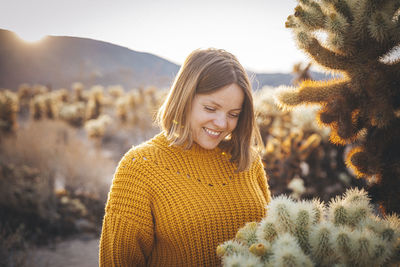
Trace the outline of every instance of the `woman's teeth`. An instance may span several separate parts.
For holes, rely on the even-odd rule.
[[[220,132],[216,132],[211,130],[207,128],[204,128],[205,131],[209,134],[213,136],[219,136],[220,134]]]

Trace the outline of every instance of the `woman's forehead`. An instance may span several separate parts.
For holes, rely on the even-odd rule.
[[[225,86],[218,90],[205,94],[196,94],[195,97],[196,98],[201,101],[206,101],[210,103],[214,104],[218,106],[230,106],[236,108],[240,108],[242,105],[244,99],[244,95],[243,91],[239,86],[235,84],[230,84],[232,85]]]

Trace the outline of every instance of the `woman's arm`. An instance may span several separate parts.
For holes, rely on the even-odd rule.
[[[121,161],[115,173],[112,186],[108,196],[100,242],[99,259],[100,266],[146,266],[146,260],[151,253],[154,239],[154,229],[149,188],[146,183],[145,174],[142,168],[135,161],[132,153],[128,152]]]

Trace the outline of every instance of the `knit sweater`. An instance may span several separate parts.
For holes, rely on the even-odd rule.
[[[190,149],[186,150],[179,146],[171,146],[162,132],[150,140],[128,151],[118,164],[108,197],[100,242],[100,266],[218,266],[222,263],[216,254],[216,247],[225,241],[234,238],[237,231],[247,222],[260,220],[265,214],[265,206],[270,200],[270,194],[264,170],[259,155],[253,162],[248,170],[237,172],[237,165],[230,162],[230,155],[219,148],[207,150],[194,143]]]

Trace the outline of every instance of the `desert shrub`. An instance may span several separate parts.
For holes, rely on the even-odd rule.
[[[40,237],[65,234],[79,230],[82,220],[88,225],[85,229],[99,230],[104,210],[104,205],[111,180],[115,162],[105,157],[92,147],[87,139],[79,137],[79,135],[86,136],[64,122],[44,120],[32,122],[18,130],[14,137],[5,138],[0,149],[1,174],[0,179],[0,200],[1,212],[0,221],[15,226],[23,223],[31,233],[31,238],[40,241]]]
[[[25,241],[24,226],[20,226],[15,230],[11,230],[6,226],[0,224],[0,266],[7,267],[12,267],[16,266],[20,267],[29,266],[27,261],[28,257],[27,258],[28,252],[27,254],[28,245]]]

